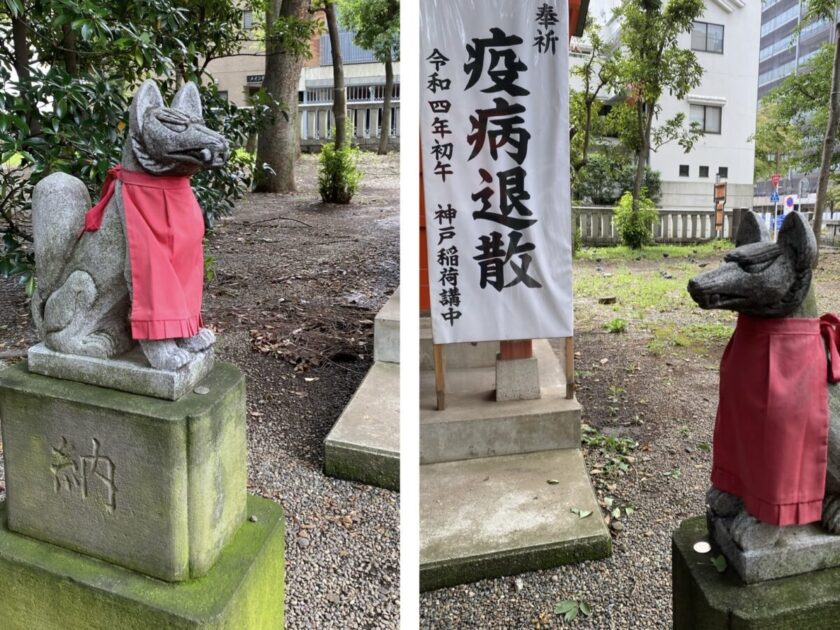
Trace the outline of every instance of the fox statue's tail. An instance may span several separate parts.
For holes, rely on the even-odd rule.
[[[85,213],[90,207],[90,197],[86,187],[79,179],[65,173],[57,172],[48,176],[35,185],[32,196],[32,216],[35,260],[37,272],[37,288],[32,298],[32,313],[34,322],[42,339],[44,308],[47,298],[65,282],[68,271],[68,265],[83,227]]]

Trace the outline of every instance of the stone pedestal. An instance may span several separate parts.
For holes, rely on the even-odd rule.
[[[0,509],[0,628],[54,630],[68,628],[279,629],[283,627],[283,512],[271,501],[247,496],[245,386],[243,374],[231,364],[217,364],[197,390],[173,402],[30,373],[24,363],[0,372],[0,417],[2,424],[7,498]]]
[[[829,534],[818,524],[784,527],[777,542],[771,547],[745,551],[739,548],[730,535],[731,519],[715,518],[713,521],[714,539],[727,559],[728,563],[738,574],[744,582],[749,584],[840,566],[840,536]]]
[[[245,384],[243,375],[232,365],[220,363],[202,383],[210,392],[205,395],[190,393],[174,403],[29,373],[23,363],[0,373],[0,410],[4,446],[9,530],[71,549],[165,580],[179,581],[204,575],[245,518],[246,482]]]
[[[496,401],[528,400],[539,399],[541,395],[538,362],[536,357],[516,359],[502,359],[497,355],[496,366]]]
[[[30,372],[61,379],[74,381],[126,392],[170,400],[179,400],[212,371],[214,364],[214,352],[212,348],[196,354],[190,362],[178,370],[170,371],[151,368],[139,346],[118,357],[109,359],[60,353],[49,349],[43,342],[29,349],[28,356],[28,366]]]
[[[106,562],[11,532],[6,526],[5,506],[0,504],[0,626],[6,630],[65,630],[69,629],[110,630],[144,630],[164,628],[171,630],[220,630],[225,629],[282,630],[284,599],[284,530],[282,508],[268,500],[249,496],[246,513],[256,520],[246,519],[207,574],[202,578],[179,583],[164,582]]]
[[[673,626],[675,630],[715,630],[724,629],[787,630],[794,628],[813,630],[836,628],[840,612],[840,568],[832,568],[746,585],[731,567],[721,574],[712,564],[712,558],[722,553],[715,544],[710,553],[702,554],[695,552],[693,546],[697,541],[710,541],[705,516],[685,520],[674,534],[672,543],[673,577]]]

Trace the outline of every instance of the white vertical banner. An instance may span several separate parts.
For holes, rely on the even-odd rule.
[[[421,0],[420,71],[420,129],[434,343],[557,337],[573,335],[570,191],[569,187],[568,0]]]

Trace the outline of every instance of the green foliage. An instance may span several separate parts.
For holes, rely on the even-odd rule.
[[[808,60],[801,72],[789,76],[775,89],[764,97],[757,121],[756,137],[756,171],[766,174],[766,164],[776,151],[783,151],[784,164],[806,172],[819,168],[823,141],[828,121],[828,105],[831,88],[831,80],[835,47],[831,44],[824,44],[816,54]],[[834,150],[833,164],[840,162],[840,152]]]
[[[611,333],[618,334],[626,332],[627,327],[627,323],[624,319],[618,318],[614,318],[604,324],[604,328]]]
[[[385,63],[389,56],[394,60],[399,60],[400,24],[399,20],[400,12],[400,5],[399,0],[338,0],[339,16],[339,21],[344,28],[353,32],[353,38],[356,45],[373,52],[376,57],[380,62]]]
[[[592,613],[591,606],[587,601],[580,599],[572,599],[570,600],[563,600],[555,604],[554,610],[555,614],[561,616],[565,622],[571,623],[581,614],[588,618]]]
[[[633,249],[640,249],[644,246],[652,244],[653,240],[652,231],[653,226],[658,217],[658,212],[653,201],[647,198],[644,191],[638,201],[638,209],[634,213],[633,206],[633,195],[629,191],[623,195],[613,210],[615,226],[623,244]]]
[[[641,2],[623,2],[614,11],[614,16],[618,21],[621,35],[620,46],[616,55],[616,81],[624,87],[627,102],[633,106],[635,118],[630,128],[632,132],[624,137],[635,154],[637,165],[646,162],[648,150],[655,150],[667,142],[676,141],[688,152],[701,133],[696,126],[684,127],[685,115],[681,113],[654,128],[654,123],[661,112],[659,101],[663,93],[667,92],[679,101],[701,82],[702,69],[693,51],[680,47],[678,37],[691,31],[694,21],[702,15],[705,9],[703,0],[659,0]],[[634,196],[640,196],[634,185]]]
[[[334,143],[328,143],[322,146],[319,161],[319,191],[323,201],[329,203],[346,204],[350,202],[358,187],[362,174],[358,166],[359,148],[347,145],[336,151]]]
[[[587,164],[581,168],[573,183],[573,198],[578,201],[588,202],[597,205],[614,205],[625,192],[632,191],[635,174],[635,166],[628,156],[619,151],[605,151],[590,154]],[[661,198],[661,174],[647,166],[644,181],[650,199],[656,203]]]
[[[48,173],[60,170],[76,176],[86,184],[93,199],[98,198],[108,168],[120,160],[127,120],[127,109],[132,92],[146,77],[157,77],[164,99],[171,99],[180,83],[188,79],[199,83],[207,125],[225,135],[235,149],[268,117],[268,102],[264,97],[256,98],[253,109],[241,109],[223,99],[206,71],[209,60],[235,52],[248,36],[241,25],[241,4],[232,0],[135,0],[130,2],[75,0],[46,3],[29,0],[4,0],[0,2],[0,83],[6,87],[0,94],[0,218],[0,274],[17,275],[28,284],[33,271],[28,217],[33,186]],[[235,161],[226,167],[197,175],[192,183],[210,226],[216,217],[231,212],[234,201],[248,189],[252,170]],[[25,40],[26,48],[16,49],[14,33]],[[23,21],[11,20],[18,14]]]

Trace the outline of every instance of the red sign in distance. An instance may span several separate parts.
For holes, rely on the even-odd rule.
[[[779,174],[773,174],[771,177],[771,182],[774,187],[778,187],[779,183],[781,179],[781,175]]]

